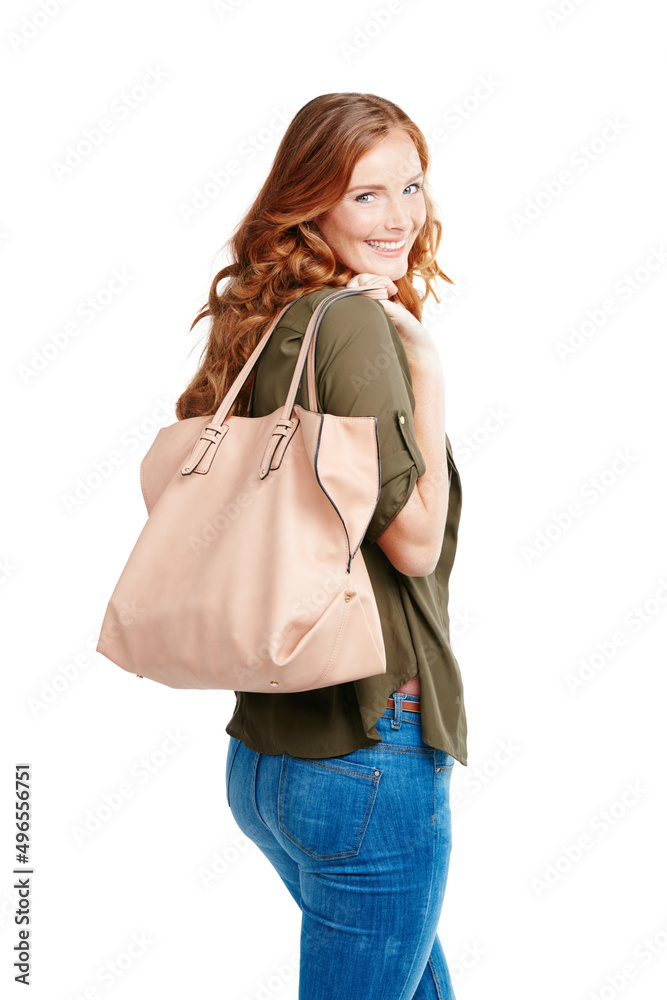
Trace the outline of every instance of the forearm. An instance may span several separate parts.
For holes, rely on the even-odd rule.
[[[446,522],[449,494],[448,470],[445,431],[445,383],[443,366],[436,346],[426,345],[412,352],[409,360],[415,400],[414,423],[416,441],[424,459],[426,471],[417,481],[413,495],[416,518],[413,524],[414,541],[423,543],[427,547],[435,540],[440,546]],[[419,512],[419,502],[424,510]]]

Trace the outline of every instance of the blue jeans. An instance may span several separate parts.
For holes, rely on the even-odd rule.
[[[226,798],[237,826],[267,856],[301,910],[299,999],[313,1000],[456,1000],[437,930],[444,897],[451,848],[450,779],[456,758],[423,742],[420,713],[402,711],[402,702],[416,697],[394,691],[395,709],[387,709],[376,725],[383,743],[335,758],[310,759],[254,752],[238,739],[230,737],[226,765]]]

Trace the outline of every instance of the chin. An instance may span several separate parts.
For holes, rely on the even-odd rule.
[[[395,281],[404,277],[407,273],[407,262],[404,263],[399,261],[387,261],[382,269],[378,269],[376,273],[384,274]]]
[[[393,259],[380,259],[372,261],[365,260],[354,266],[355,273],[368,273],[385,275],[394,280],[404,277],[407,273],[408,265],[407,260]]]

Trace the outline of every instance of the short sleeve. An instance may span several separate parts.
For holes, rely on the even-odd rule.
[[[408,501],[417,480],[425,471],[425,462],[416,442],[413,417],[414,401],[407,358],[399,335],[380,302],[363,295],[354,295],[334,302],[327,309],[321,322],[316,345],[316,369],[319,403],[322,411],[342,416],[376,416],[380,455],[381,490],[379,500],[366,532],[365,541],[374,543]]]

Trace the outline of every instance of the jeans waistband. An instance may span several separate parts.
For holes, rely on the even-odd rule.
[[[399,728],[402,723],[406,723],[421,726],[421,712],[411,711],[403,711],[403,701],[420,702],[420,696],[407,694],[395,691],[390,696],[394,702],[394,708],[388,706],[381,718],[386,719],[390,719],[392,728]]]

